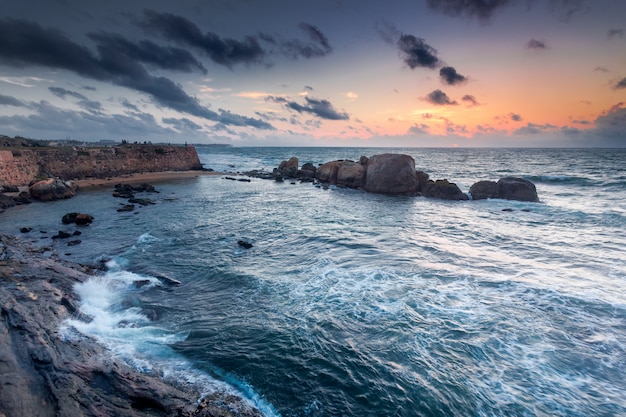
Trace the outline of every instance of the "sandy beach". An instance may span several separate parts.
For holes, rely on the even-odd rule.
[[[201,176],[211,176],[222,175],[218,172],[197,170],[192,170],[188,171],[173,171],[151,172],[137,173],[105,178],[90,178],[77,180],[73,180],[72,183],[77,186],[79,190],[83,189],[103,187],[108,187],[122,183],[154,183],[163,182],[180,179],[193,178]]]

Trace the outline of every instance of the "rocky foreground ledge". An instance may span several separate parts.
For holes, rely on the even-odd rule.
[[[95,273],[94,269],[62,260],[45,249],[36,249],[20,242],[17,238],[0,235],[0,303],[1,309],[0,334],[0,417],[48,416],[65,417],[90,416],[118,416],[237,417],[261,417],[261,413],[237,397],[223,393],[217,393],[199,400],[200,394],[189,387],[183,387],[163,380],[157,376],[140,373],[111,355],[92,339],[64,340],[59,333],[60,324],[70,316],[86,320],[90,318],[81,317],[73,290],[74,284],[85,280]]]

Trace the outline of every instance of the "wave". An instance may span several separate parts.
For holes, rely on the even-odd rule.
[[[123,258],[107,261],[108,271],[103,275],[93,277],[74,286],[74,290],[80,299],[79,309],[83,317],[90,317],[89,321],[72,318],[65,320],[60,329],[62,337],[68,340],[76,339],[86,336],[91,337],[107,349],[113,356],[122,360],[140,372],[160,374],[165,378],[189,385],[200,392],[202,397],[217,392],[223,392],[243,399],[270,417],[278,416],[271,404],[268,403],[250,386],[232,376],[219,380],[194,367],[192,363],[175,351],[171,346],[186,339],[187,333],[170,331],[156,325],[150,317],[153,312],[142,308],[141,295],[162,286],[161,280],[153,276],[134,273],[123,269],[128,262]],[[152,237],[147,234],[140,236],[139,241],[151,241]]]
[[[572,185],[591,186],[598,185],[599,183],[592,179],[584,177],[580,177],[567,175],[538,175],[536,176],[531,176],[527,177],[530,181],[538,183],[555,184],[565,184]]]

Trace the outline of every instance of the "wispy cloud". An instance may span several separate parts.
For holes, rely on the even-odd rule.
[[[328,100],[318,99],[307,97],[309,96],[304,97],[306,103],[304,105],[287,99],[282,97],[272,96],[268,96],[265,100],[282,104],[287,108],[298,112],[299,113],[306,113],[311,114],[322,119],[331,120],[349,120],[349,113],[338,111]]]

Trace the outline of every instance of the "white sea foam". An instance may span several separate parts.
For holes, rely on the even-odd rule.
[[[91,319],[87,322],[76,318],[67,319],[60,328],[62,338],[71,339],[84,335],[93,337],[110,351],[112,355],[123,360],[141,372],[154,372],[163,376],[194,387],[200,391],[201,397],[216,392],[224,392],[238,396],[260,410],[269,417],[279,416],[272,406],[256,393],[252,387],[231,375],[226,381],[220,381],[197,369],[188,361],[175,352],[169,345],[186,339],[186,335],[165,330],[152,324],[148,317],[142,312],[140,307],[132,305],[132,296],[160,285],[160,281],[154,277],[133,273],[122,269],[120,265],[126,263],[122,258],[116,258],[106,263],[110,271],[101,276],[96,276],[75,285],[74,289],[80,300],[80,311]],[[142,235],[144,241],[151,238]]]

